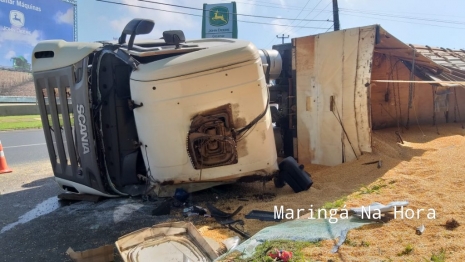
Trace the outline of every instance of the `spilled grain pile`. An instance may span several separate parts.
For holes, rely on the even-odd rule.
[[[274,225],[276,222],[263,222],[244,219],[245,214],[254,209],[273,211],[275,205],[291,209],[307,208],[334,207],[344,205],[348,208],[368,205],[373,202],[387,203],[398,200],[406,200],[410,202],[408,208],[416,212],[413,219],[400,219],[400,216],[387,223],[370,225],[349,232],[348,239],[336,255],[330,253],[334,240],[323,241],[320,247],[310,247],[304,250],[309,260],[358,261],[380,261],[384,260],[401,261],[409,260],[416,261],[444,256],[451,261],[465,261],[465,227],[461,226],[452,231],[445,227],[446,221],[452,218],[459,222],[465,223],[465,205],[463,201],[465,189],[465,130],[458,124],[439,125],[439,136],[433,126],[412,127],[402,133],[404,144],[398,144],[394,129],[373,131],[373,153],[363,155],[359,160],[334,167],[325,167],[314,165],[306,165],[306,169],[311,173],[314,184],[310,190],[296,194],[287,186],[280,189],[274,188],[273,182],[246,184],[228,187],[222,192],[217,192],[218,200],[213,204],[223,210],[233,210],[241,205],[245,207],[235,218],[245,220],[245,230],[252,234],[267,226]],[[201,223],[202,233],[219,240],[235,235],[235,233],[224,229],[220,230],[215,222],[207,220]],[[415,234],[415,228],[423,224],[427,230],[421,235]],[[435,219],[428,219],[427,214],[430,208],[436,211]],[[362,164],[378,160],[382,160],[382,167],[378,168],[376,164],[368,165]],[[421,212],[417,218],[417,209],[425,209]]]

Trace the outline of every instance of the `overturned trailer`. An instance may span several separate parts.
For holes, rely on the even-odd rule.
[[[66,191],[107,196],[142,194],[153,187],[158,194],[170,194],[162,189],[172,185],[183,185],[193,190],[240,180],[256,180],[273,176],[278,170],[273,124],[269,108],[269,84],[274,76],[281,74],[281,63],[279,53],[274,51],[259,50],[250,42],[233,39],[206,39],[185,41],[183,31],[165,31],[162,39],[134,42],[136,35],[149,33],[155,24],[150,20],[134,19],[126,27],[117,43],[70,43],[59,40],[42,41],[33,50],[33,76],[50,158],[56,181]],[[131,36],[126,43],[126,35]]]
[[[272,103],[281,99],[287,101],[288,106],[283,108],[286,117],[285,121],[280,121],[283,130],[285,153],[292,155],[304,164],[308,163],[332,166],[355,160],[365,152],[372,152],[371,134],[373,130],[397,126],[399,133],[413,125],[458,122],[463,128],[465,105],[465,51],[405,44],[379,25],[372,25],[292,39],[292,43],[274,46],[280,53],[283,58],[283,71],[276,84],[270,88]]]

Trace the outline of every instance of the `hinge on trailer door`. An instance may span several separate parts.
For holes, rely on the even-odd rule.
[[[141,107],[143,106],[143,103],[137,104],[133,101],[135,100],[128,100],[128,105],[131,111],[132,110],[136,108]]]

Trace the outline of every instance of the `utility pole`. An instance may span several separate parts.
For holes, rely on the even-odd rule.
[[[333,4],[333,15],[334,27],[334,31],[338,31],[340,30],[339,15],[338,4],[337,0],[332,0]]]
[[[283,33],[281,37],[278,35],[275,37],[283,39],[282,40],[282,44],[284,44],[284,39],[287,38],[289,38],[289,35],[286,37],[284,35]]]

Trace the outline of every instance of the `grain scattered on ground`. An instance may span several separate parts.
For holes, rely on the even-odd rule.
[[[373,131],[373,152],[364,154],[359,160],[333,167],[324,167],[316,165],[306,165],[305,169],[311,173],[314,184],[310,190],[296,194],[287,186],[278,190],[274,187],[273,182],[244,184],[232,186],[217,194],[219,199],[213,203],[222,210],[233,210],[240,205],[245,206],[236,219],[244,219],[246,231],[253,234],[265,227],[276,224],[275,222],[263,222],[245,219],[244,215],[254,209],[272,211],[275,205],[293,209],[312,208],[316,209],[339,199],[348,208],[368,205],[373,202],[388,203],[392,201],[405,200],[410,202],[408,208],[414,210],[415,215],[414,219],[403,219],[399,216],[385,224],[375,224],[349,231],[346,242],[335,255],[330,253],[334,240],[323,241],[319,247],[310,247],[304,252],[309,259],[325,261],[360,261],[361,257],[365,261],[410,261],[429,260],[434,256],[444,255],[447,261],[465,261],[465,229],[462,225],[450,230],[446,225],[447,221],[453,219],[462,224],[465,219],[465,203],[463,202],[465,189],[465,164],[464,160],[465,144],[465,131],[459,124],[452,123],[438,126],[439,135],[434,126],[422,126],[420,130],[416,125],[401,133],[405,144],[398,144],[395,133],[396,129],[389,129]],[[383,166],[379,169],[376,164],[368,165],[362,163],[382,160]],[[430,208],[435,210],[436,219],[428,219],[427,215]],[[423,225],[426,229],[421,236],[416,234],[416,228]],[[218,231],[217,239],[229,237],[224,231]],[[211,219],[205,226],[219,226]],[[258,195],[266,192],[268,197],[261,199]],[[420,213],[417,218],[417,211],[421,209]],[[240,202],[239,198],[248,200]],[[208,234],[213,234],[210,229]]]

